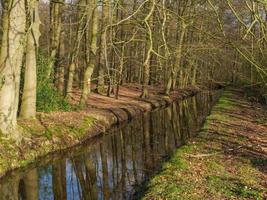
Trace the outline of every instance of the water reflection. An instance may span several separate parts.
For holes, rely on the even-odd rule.
[[[74,151],[76,153],[48,164],[28,171],[23,173],[18,173],[9,177],[5,177],[0,186],[0,200],[34,200],[38,199],[43,200],[79,200],[112,199],[116,200],[123,199],[133,199],[136,187],[140,185],[153,174],[163,160],[176,148],[184,144],[188,138],[193,136],[200,128],[212,105],[216,100],[218,95],[207,93],[203,93],[196,96],[172,105],[167,108],[144,114],[127,125],[121,128],[115,128],[110,131],[95,143]]]

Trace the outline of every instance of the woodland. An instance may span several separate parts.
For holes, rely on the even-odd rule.
[[[266,100],[267,78],[266,58],[267,50],[267,2],[262,0],[146,0],[10,0],[1,0],[0,67],[0,130],[2,135],[19,140],[20,130],[16,119],[34,119],[37,112],[66,111],[83,108],[92,92],[118,99],[121,85],[135,83],[141,85],[140,98],[146,99],[149,95],[147,86],[164,87],[164,95],[169,95],[171,91],[177,88],[183,89],[189,86],[216,83],[223,83],[241,85],[256,91],[259,96]],[[69,100],[79,90],[79,104],[70,106]]]

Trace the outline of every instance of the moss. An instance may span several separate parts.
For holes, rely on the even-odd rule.
[[[202,130],[207,130],[209,128],[209,124],[208,120],[206,120],[203,126]]]
[[[237,175],[238,175],[240,180],[246,185],[251,185],[249,186],[258,185],[259,187],[259,180],[257,176],[258,176],[258,170],[254,168],[251,164],[239,164],[238,171],[237,170]]]
[[[193,195],[189,192],[193,190],[195,186],[193,181],[189,180],[181,179],[177,179],[177,172],[172,168],[168,168],[168,170],[163,172],[165,173],[154,178],[150,183],[148,187],[151,188],[151,192],[147,194],[144,198],[145,199],[168,199],[172,200],[183,199],[195,199],[193,193]],[[186,197],[184,196],[186,193]]]
[[[228,174],[225,169],[225,167],[220,163],[220,159],[219,162],[216,160],[211,160],[209,161],[208,161],[206,165],[209,170],[211,171],[215,171],[216,173],[223,174],[227,175]]]
[[[180,170],[183,170],[188,168],[188,164],[186,160],[178,156],[176,156],[170,161],[171,165],[168,165],[167,163],[166,168],[170,168],[174,165],[176,167]]]
[[[224,94],[219,100],[218,104],[215,106],[215,109],[231,109],[233,108],[233,104],[232,102],[227,95]]]
[[[245,198],[254,199],[263,199],[262,192],[262,190],[258,189],[248,186],[239,179],[236,177],[237,178],[233,178],[222,176],[212,176],[214,175],[207,177],[208,187],[208,191],[212,194],[218,196],[229,198],[237,197],[241,199]]]
[[[52,134],[53,134],[51,130],[48,129],[44,132],[44,136],[49,140],[53,139],[52,138]]]
[[[260,190],[254,188],[248,187],[247,186],[242,184],[238,184],[233,190],[234,193],[235,191],[236,196],[238,196],[244,198],[254,199],[259,200],[263,200],[264,198],[262,194],[264,192]]]
[[[80,124],[81,125],[73,126],[69,126],[68,128],[68,132],[70,132],[75,138],[79,139],[83,137],[86,133],[86,132],[92,125],[95,120],[96,119],[90,116],[86,116]]]
[[[49,132],[52,132],[58,136],[56,137],[64,137],[64,132],[63,131],[64,127],[58,126],[57,126],[52,129],[54,130]]]
[[[18,121],[19,125],[22,129],[23,135],[26,136],[40,136],[44,135],[46,130],[44,126],[40,124],[40,122],[36,119],[30,119],[29,121],[28,119],[26,123],[22,122],[22,120],[20,120]]]
[[[234,187],[232,183],[227,181],[228,180],[224,177],[213,175],[211,175],[207,177],[207,188],[208,192],[212,194],[213,195],[219,196],[223,196],[227,198],[229,198],[233,196],[234,195],[232,191],[233,187]]]
[[[252,165],[259,166],[267,166],[267,159],[265,158],[261,158],[257,157],[252,159],[251,160]]]
[[[86,116],[83,120],[83,121],[80,127],[79,128],[80,132],[84,132],[85,131],[92,125],[95,120],[96,119],[90,116]]]

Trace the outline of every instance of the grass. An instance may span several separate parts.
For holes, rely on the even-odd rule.
[[[263,128],[259,121],[255,122],[253,114],[257,114],[257,116],[265,117],[263,110],[253,108],[244,100],[239,91],[226,91],[222,96],[205,123],[202,132],[185,146],[177,150],[168,162],[163,165],[161,171],[150,180],[147,185],[147,189],[142,198],[144,200],[148,200],[152,199],[157,200],[165,199],[172,200],[186,199],[190,200],[205,199],[252,199],[263,200],[267,198],[266,180],[267,176],[262,167],[266,166],[265,152],[261,151],[262,155],[258,156],[255,154],[260,150],[251,148],[254,138],[260,138],[262,134],[267,131],[267,127]],[[240,116],[246,116],[247,121]],[[259,147],[262,144],[258,142]]]

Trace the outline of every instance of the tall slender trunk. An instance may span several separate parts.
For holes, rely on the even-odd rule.
[[[181,28],[181,30],[179,40],[177,45],[176,54],[176,62],[174,66],[172,80],[172,89],[175,89],[176,87],[178,71],[180,70],[180,75],[181,77],[183,73],[183,69],[181,67],[181,63],[183,47],[183,43],[185,35],[186,29],[186,25],[184,21],[182,21]]]
[[[106,50],[106,54],[109,54],[110,59],[106,58],[107,63],[108,79],[108,83],[107,96],[109,97],[114,94],[115,90],[114,91],[115,81],[115,72],[116,60],[115,43],[117,36],[118,26],[112,26],[112,24],[116,23],[118,19],[118,10],[119,4],[118,6],[119,1],[115,1],[117,2],[111,2],[109,12],[109,17],[110,15],[109,21],[109,25],[111,25],[110,29],[109,30],[109,38],[111,46],[111,47],[109,51]]]
[[[37,0],[28,0],[27,3],[27,16],[28,30],[27,34],[26,55],[25,71],[24,80],[24,85],[22,99],[20,114],[20,117],[25,118],[35,118],[36,114],[36,91],[37,79],[36,71],[37,49],[38,51],[40,33],[39,28],[40,24],[39,13],[38,9],[39,1]]]
[[[105,46],[104,42],[107,40],[105,39],[106,35],[104,31],[107,24],[109,10],[108,5],[109,1],[105,0],[103,0],[102,6],[102,10],[101,15],[102,13],[101,20],[101,26],[100,33],[101,31],[100,43],[99,58],[98,62],[97,81],[97,92],[100,93],[104,93],[105,87],[104,89],[105,83],[104,75],[105,71],[104,69],[105,63],[105,57],[104,50]]]
[[[62,32],[62,37],[61,39],[60,46],[59,50],[60,48],[59,57],[61,58],[59,64],[58,68],[57,69],[57,79],[56,81],[57,85],[56,83],[57,88],[62,95],[64,94],[65,78],[65,48],[64,38],[64,34]]]
[[[86,14],[84,10],[79,10],[79,14],[80,12],[78,19],[78,26],[75,38],[75,42],[74,47],[71,53],[70,58],[70,62],[68,70],[68,75],[66,91],[65,97],[69,98],[72,92],[74,79],[75,72],[76,66],[76,59],[78,55],[83,34],[84,34],[84,28],[85,24],[84,19],[85,14]],[[86,1],[80,1],[79,4],[81,4],[82,8],[85,4],[83,3]]]
[[[62,10],[62,5],[64,2],[64,0],[59,0],[56,2],[51,1],[50,6],[50,30],[51,34],[50,43],[50,58],[46,75],[48,80],[50,78],[53,71],[53,68],[56,62],[57,64],[58,60],[58,57],[60,41],[60,38],[62,26],[61,20]]]
[[[150,4],[151,7],[149,12],[145,19],[145,23],[148,30],[149,41],[148,42],[149,44],[147,52],[145,61],[143,65],[144,67],[143,74],[142,89],[142,93],[140,97],[143,98],[147,98],[148,96],[148,89],[147,87],[149,82],[150,66],[150,61],[153,49],[153,39],[151,25],[152,24],[150,19],[153,15],[155,8],[155,0],[152,0]]]
[[[124,25],[122,24],[120,25],[119,36],[116,38],[119,38],[120,41],[122,41],[120,45],[119,44],[120,53],[119,60],[116,69],[115,78],[116,76],[116,87],[115,98],[118,99],[119,95],[119,93],[120,85],[123,84],[123,79],[127,76],[123,76],[124,71],[125,53],[125,45],[128,45],[124,42],[123,41],[127,39],[123,36],[125,35],[124,30]],[[124,0],[120,0],[120,5],[121,9],[119,11],[119,9],[117,10],[118,14],[117,13],[118,17],[116,17],[120,20],[122,20],[124,17],[123,9],[124,7]]]
[[[20,74],[21,68],[24,49],[25,27],[26,23],[25,6],[24,0],[15,0],[11,1],[7,0],[2,0],[3,11],[2,12],[2,37],[1,42],[0,65],[0,128],[0,132],[6,135],[11,136],[18,140],[20,136],[17,127],[17,116],[19,97]]]
[[[92,3],[91,3],[93,10],[92,8],[92,12],[91,17],[92,15],[91,22],[90,33],[89,37],[91,37],[86,39],[90,41],[88,43],[90,47],[89,52],[86,53],[90,55],[89,56],[87,59],[87,66],[84,75],[83,79],[83,83],[82,94],[80,102],[81,104],[85,104],[88,98],[88,95],[91,91],[91,87],[90,89],[91,83],[91,78],[93,71],[95,67],[96,60],[97,42],[98,22],[98,13],[97,4],[96,0],[92,0]],[[87,15],[90,16],[90,13]]]
[[[192,69],[193,67],[192,71],[193,69],[192,81],[192,85],[196,85],[197,81],[197,67],[195,62],[192,63]]]
[[[116,89],[115,98],[118,99],[119,95],[119,91],[120,85],[122,81],[123,72],[124,58],[124,54],[125,48],[123,43],[121,51],[121,56],[119,66],[118,73],[117,71],[118,76],[117,78]]]
[[[68,98],[69,98],[72,92],[73,84],[75,70],[76,66],[74,57],[75,56],[71,55],[71,59],[68,71],[68,77],[67,81],[66,94],[65,96]]]

